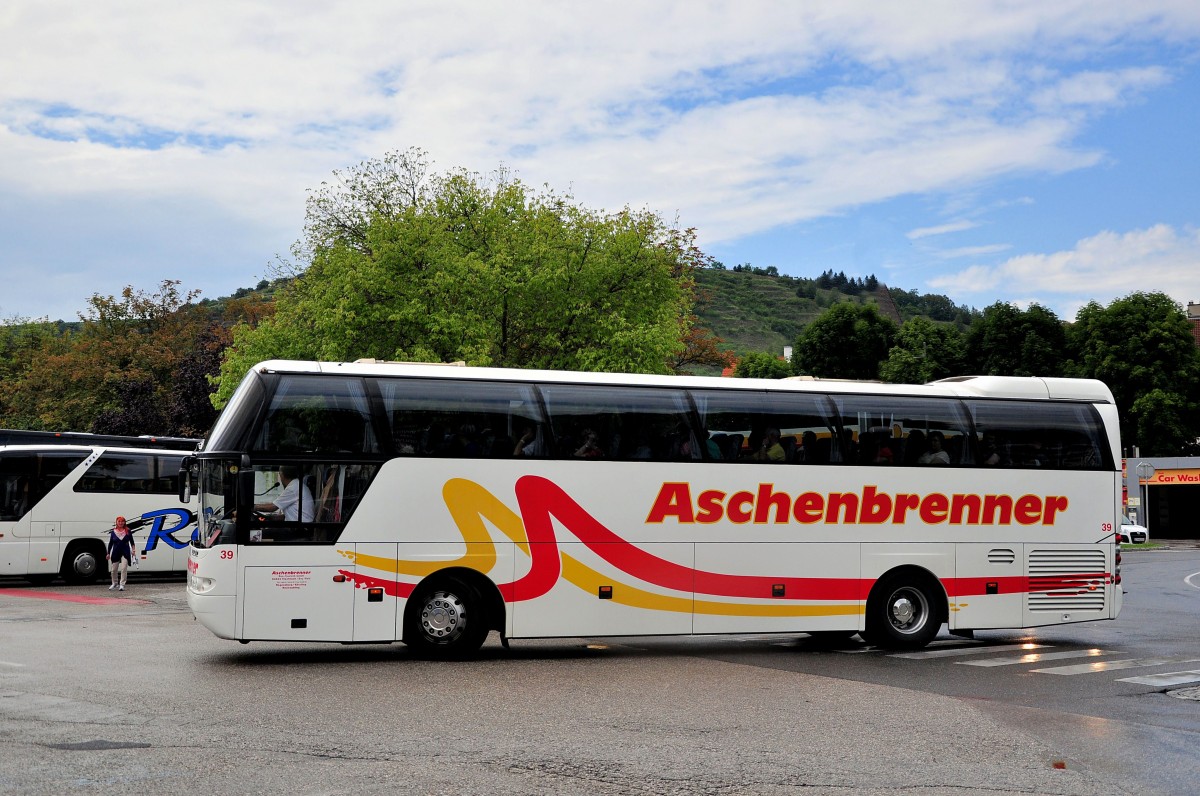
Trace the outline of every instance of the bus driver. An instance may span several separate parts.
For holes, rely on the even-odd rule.
[[[309,488],[298,478],[299,472],[297,467],[292,465],[282,465],[279,470],[280,482],[284,488],[281,494],[270,502],[255,504],[254,510],[281,513],[284,521],[292,521],[313,522],[315,517],[315,502]]]

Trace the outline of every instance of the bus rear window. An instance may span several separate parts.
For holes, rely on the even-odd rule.
[[[968,400],[967,405],[974,419],[978,442],[978,464],[985,466],[1028,468],[1083,469],[1113,469],[1113,464],[1099,416],[1091,405],[1047,402]]]

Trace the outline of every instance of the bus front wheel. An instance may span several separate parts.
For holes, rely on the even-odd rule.
[[[458,577],[447,577],[422,587],[412,595],[407,605],[404,640],[414,651],[423,656],[448,659],[456,659],[470,656],[481,647],[488,633],[488,628],[482,598],[474,587]]]
[[[105,560],[103,549],[99,544],[85,544],[71,545],[64,557],[61,574],[67,582],[75,584],[84,584],[94,582],[101,568],[101,562]]]
[[[866,629],[861,635],[867,642],[877,646],[896,649],[917,649],[925,646],[936,637],[941,625],[943,612],[940,591],[931,577],[905,572],[898,572],[886,576],[877,582],[868,599],[866,614]]]

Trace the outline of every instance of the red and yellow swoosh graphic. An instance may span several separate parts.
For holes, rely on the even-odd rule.
[[[458,559],[436,561],[395,559],[338,550],[358,568],[388,573],[389,579],[359,572],[341,571],[359,587],[383,588],[387,594],[407,598],[417,584],[400,578],[420,579],[439,570],[458,566],[489,574],[497,562],[496,548],[486,523],[496,528],[532,559],[529,571],[517,580],[497,584],[505,602],[529,601],[547,593],[562,579],[593,595],[601,585],[614,585],[613,575],[596,571],[559,548],[554,519],[603,561],[629,578],[613,589],[612,602],[652,610],[714,615],[772,617],[861,615],[874,579],[771,577],[730,574],[695,569],[663,559],[629,542],[599,522],[554,482],[539,476],[524,476],[514,485],[519,514],[478,483],[465,479],[451,479],[443,486],[443,498],[467,549]],[[949,579],[942,581],[951,600],[987,593],[987,579]],[[1105,583],[1105,573],[1073,576],[1056,585],[1078,587],[1095,578]],[[1029,590],[1028,578],[1005,578],[1004,593]],[[782,584],[785,597],[772,597],[773,589]]]
[[[653,555],[620,537],[593,517],[555,483],[540,476],[524,476],[515,485],[519,514],[483,487],[468,479],[451,479],[443,487],[443,498],[467,549],[458,559],[437,561],[394,559],[342,550],[338,551],[359,568],[418,579],[445,568],[465,567],[489,574],[498,557],[486,523],[492,524],[532,560],[528,572],[519,579],[497,585],[506,602],[526,601],[545,595],[562,579],[593,595],[601,585],[614,585],[613,576],[593,569],[559,548],[554,519],[607,564],[629,577],[613,590],[613,602],[635,607],[674,612],[767,617],[848,615],[859,614],[871,581],[825,578],[765,577],[717,573],[687,567]],[[341,573],[361,587],[381,587],[394,596],[408,597],[417,583],[347,571]],[[784,585],[787,598],[770,598],[773,586]]]

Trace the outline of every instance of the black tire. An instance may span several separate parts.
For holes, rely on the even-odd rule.
[[[873,645],[893,649],[920,649],[935,638],[944,620],[943,598],[940,588],[932,578],[914,573],[895,573],[880,579],[872,590],[867,602],[866,617],[866,630],[861,634],[864,640]]]
[[[107,562],[103,547],[97,543],[93,544],[85,543],[81,544],[77,543],[69,546],[63,561],[61,575],[68,583],[77,584],[86,584],[94,582]]]
[[[484,602],[478,591],[466,581],[456,577],[446,577],[419,588],[409,600],[406,608],[404,642],[420,656],[441,659],[463,659],[471,656],[481,647],[489,632]]]

